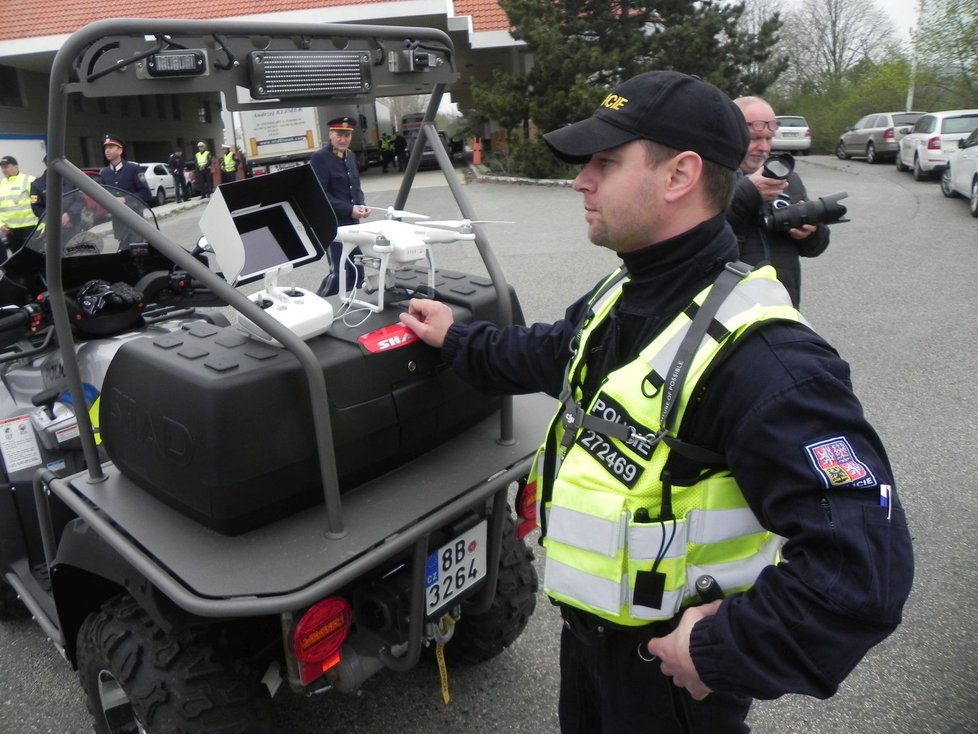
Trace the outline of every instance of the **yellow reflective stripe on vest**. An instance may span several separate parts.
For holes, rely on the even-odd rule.
[[[554,599],[622,625],[640,625],[671,618],[695,596],[695,578],[709,572],[727,592],[747,589],[765,566],[775,562],[782,541],[761,527],[729,472],[717,472],[690,485],[672,487],[673,519],[636,521],[637,509],[645,509],[653,519],[660,513],[663,499],[661,473],[671,450],[664,442],[647,447],[578,427],[565,438],[566,452],[558,466],[547,512],[545,592]],[[661,376],[668,375],[695,309],[675,317],[636,359],[609,374],[586,410],[643,434],[661,432],[663,389],[649,391],[650,366]],[[780,319],[803,322],[770,266],[754,271],[740,281],[715,314],[715,323],[694,354],[676,407],[677,425],[699,381],[726,344],[743,336],[758,322]],[[594,316],[584,327],[568,376],[578,373],[589,341],[620,296],[622,282],[595,302]],[[565,402],[562,412],[578,412],[579,391]],[[558,439],[563,438],[564,428],[559,415],[550,428]],[[535,471],[542,474],[543,450],[534,463]],[[694,303],[702,305],[710,288],[697,295]]]
[[[771,534],[754,555],[745,559],[722,563],[687,564],[687,577],[690,588],[699,576],[706,574],[712,576],[725,593],[743,591],[751,587],[758,576],[764,568],[777,562],[784,538]]]

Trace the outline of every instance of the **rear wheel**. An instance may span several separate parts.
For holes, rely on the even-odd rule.
[[[972,182],[969,200],[969,208],[970,212],[973,217],[978,217],[978,176]]]
[[[241,665],[219,660],[215,647],[208,638],[207,629],[200,626],[164,632],[129,595],[120,595],[104,603],[101,610],[89,616],[79,629],[77,652],[78,672],[98,734],[143,734],[157,732],[179,732],[189,734],[230,731],[251,734],[271,734],[269,696],[257,678]]]
[[[879,162],[879,160],[876,154],[875,145],[871,142],[867,145],[866,152],[866,157],[867,163],[871,164],[875,164]]]
[[[942,173],[940,183],[942,194],[946,197],[951,198],[955,198],[958,194],[953,188],[951,180],[951,171],[949,166]]]
[[[532,552],[523,541],[516,538],[514,521],[508,516],[503,531],[499,573],[493,603],[487,611],[478,615],[464,614],[455,627],[452,639],[445,647],[445,656],[451,661],[462,664],[477,664],[497,656],[518,638],[525,628],[535,608],[538,583]]]
[[[913,177],[915,181],[923,181],[929,178],[929,174],[922,169],[920,165],[919,156],[915,155],[914,159],[913,168]]]
[[[158,188],[155,197],[155,204],[161,206],[166,203],[166,195],[165,190],[162,186]]]
[[[837,145],[836,150],[836,154],[839,159],[844,160],[848,159],[849,155],[846,153],[845,146],[842,140],[840,140]]]

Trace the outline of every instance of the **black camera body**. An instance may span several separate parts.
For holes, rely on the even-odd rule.
[[[843,218],[847,211],[846,207],[837,202],[849,196],[845,191],[825,197],[820,197],[816,200],[792,203],[788,196],[782,195],[762,209],[760,219],[762,226],[769,231],[786,232],[791,229],[799,228],[805,224],[834,223],[850,221]],[[764,162],[762,176],[782,180],[787,179],[794,169],[794,159],[790,154],[785,153],[771,156]]]

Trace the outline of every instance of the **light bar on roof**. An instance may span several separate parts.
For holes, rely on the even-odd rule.
[[[251,95],[253,99],[274,99],[320,95],[345,95],[365,93],[371,89],[370,64],[369,52],[363,51],[329,51],[296,50],[292,51],[252,51],[248,58]]]

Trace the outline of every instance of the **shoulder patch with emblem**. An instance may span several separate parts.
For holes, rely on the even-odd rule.
[[[846,437],[837,436],[806,445],[804,449],[811,465],[826,488],[855,487],[859,488],[876,486],[877,480],[868,466],[857,457]]]

